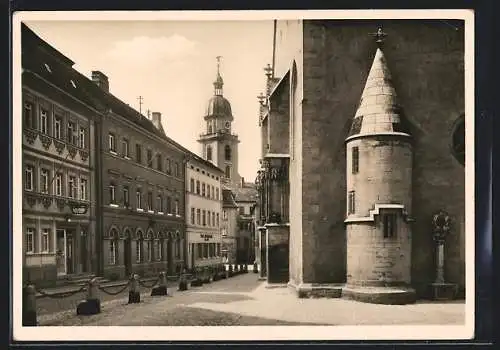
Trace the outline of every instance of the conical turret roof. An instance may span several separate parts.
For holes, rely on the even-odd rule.
[[[357,137],[370,135],[391,134],[406,136],[410,136],[408,124],[403,115],[403,111],[397,100],[397,95],[392,83],[392,79],[384,54],[379,47],[376,53],[363,91],[359,106],[356,113],[348,136],[346,140]]]

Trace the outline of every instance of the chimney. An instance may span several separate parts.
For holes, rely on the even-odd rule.
[[[165,134],[165,132],[162,125],[161,118],[161,113],[159,112],[152,112],[151,115],[152,115],[152,119],[151,120],[154,126],[163,133]]]
[[[91,74],[91,78],[93,82],[103,90],[107,92],[109,92],[109,84],[108,77],[103,73],[99,71],[92,71]]]

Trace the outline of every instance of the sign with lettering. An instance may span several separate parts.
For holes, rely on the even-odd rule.
[[[213,238],[213,235],[211,234],[200,234],[200,237],[204,239],[206,241],[207,241]]]

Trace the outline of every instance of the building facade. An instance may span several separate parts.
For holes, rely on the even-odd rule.
[[[186,164],[186,210],[187,266],[189,270],[210,266],[216,266],[222,263],[221,248],[222,243],[221,228],[222,204],[222,193],[221,178],[224,172],[211,163],[198,156],[191,154]]]
[[[238,207],[237,226],[236,257],[237,263],[252,264],[256,261],[256,244],[257,246],[255,231],[255,211],[257,191],[254,184],[246,183],[242,177],[241,185],[233,190],[235,201]]]
[[[461,21],[373,21],[297,20],[275,22],[273,62],[266,71],[268,88],[261,100],[262,168],[258,176],[260,224],[266,243],[268,281],[288,283],[302,296],[317,294],[339,296],[344,293],[359,299],[364,287],[400,288],[409,295],[430,297],[436,276],[436,248],[433,218],[437,212],[444,211],[452,225],[445,242],[444,277],[449,284],[457,287],[455,296],[464,296],[465,279],[464,28]],[[338,286],[348,284],[341,291]]]
[[[35,282],[39,285],[54,285],[59,280],[92,272],[91,256],[95,253],[95,194],[93,190],[94,182],[95,158],[91,151],[93,145],[92,139],[95,132],[94,123],[99,117],[98,113],[89,103],[88,98],[82,90],[80,85],[82,78],[72,67],[74,63],[41,39],[28,28],[22,24],[22,124],[23,136],[22,140],[23,184],[23,280]]]
[[[223,196],[221,229],[222,243],[222,248],[221,252],[224,263],[234,264],[238,263],[237,259],[238,255],[238,232],[239,234],[238,225],[238,206],[235,201],[233,192],[227,188],[223,188],[222,192]]]
[[[162,271],[172,274],[180,273],[185,261],[185,150],[169,138],[156,126],[161,125],[161,115],[158,111],[152,114],[156,124],[109,93],[109,84],[106,76],[100,72],[93,72],[92,77],[95,96],[106,112],[98,128],[99,134],[96,151],[100,159],[97,176],[101,180],[97,182],[101,215],[98,223],[102,237],[101,258],[102,276],[114,279],[123,278],[134,272],[142,276],[154,275]]]

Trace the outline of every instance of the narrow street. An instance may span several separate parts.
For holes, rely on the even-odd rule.
[[[142,294],[141,303],[128,305],[126,291],[114,300],[103,301],[101,313],[93,316],[76,316],[76,309],[50,314],[39,315],[40,326],[231,326],[254,325],[317,325],[424,324],[464,324],[465,306],[463,302],[438,303],[434,302],[421,302],[411,305],[378,305],[361,303],[343,299],[298,299],[292,290],[285,288],[265,288],[265,282],[258,281],[258,275],[250,273],[192,288],[180,293],[175,286],[169,290],[170,296],[151,297],[148,291]]]

